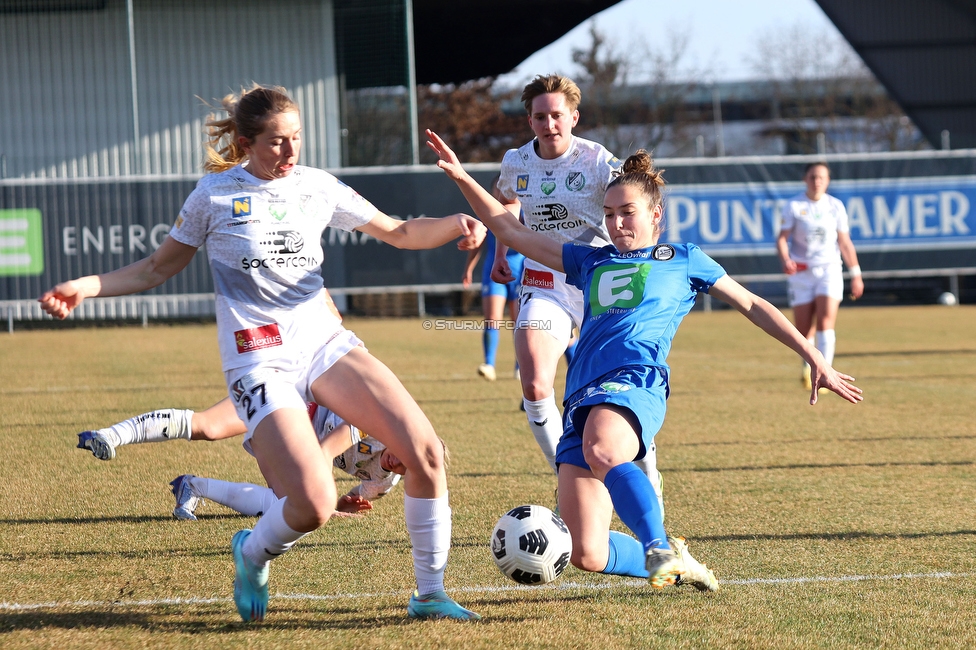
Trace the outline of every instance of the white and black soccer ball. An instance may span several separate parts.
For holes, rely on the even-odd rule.
[[[547,508],[537,505],[522,505],[511,510],[501,517],[492,532],[490,545],[493,559],[502,573],[518,583],[532,585],[544,584],[555,580],[569,564],[572,547],[571,535],[564,521]]]

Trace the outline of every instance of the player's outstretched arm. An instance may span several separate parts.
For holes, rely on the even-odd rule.
[[[711,287],[709,294],[736,308],[752,322],[771,336],[796,352],[811,365],[812,392],[810,399],[811,406],[817,402],[818,388],[823,387],[829,389],[848,401],[855,404],[863,399],[862,390],[852,384],[855,378],[838,372],[828,365],[822,355],[793,325],[782,313],[767,301],[749,291],[726,274]]]
[[[418,218],[402,222],[378,211],[371,221],[357,229],[374,238],[401,249],[418,250],[436,248],[458,238],[458,250],[470,250],[478,248],[484,240],[487,231],[482,223],[470,215],[459,213],[442,218]]]
[[[492,230],[499,242],[548,267],[558,271],[563,271],[562,246],[559,242],[527,228],[508,210],[465,171],[461,165],[456,155],[440,137],[431,130],[427,130],[428,145],[439,157],[437,165],[455,182],[478,217]]]
[[[197,250],[168,236],[159,247],[149,256],[120,269],[105,274],[88,276],[58,284],[46,292],[38,299],[44,311],[55,318],[63,319],[87,297],[128,295],[141,292],[158,286],[187,266]]]

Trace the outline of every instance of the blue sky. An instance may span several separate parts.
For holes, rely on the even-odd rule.
[[[738,80],[756,77],[748,62],[749,52],[755,52],[756,40],[776,29],[792,27],[801,23],[817,30],[826,30],[839,37],[839,33],[814,0],[626,0],[594,16],[598,27],[605,34],[624,46],[645,41],[664,42],[668,29],[675,29],[686,34],[690,38],[688,62],[699,68],[707,68],[716,80]],[[588,22],[579,26],[559,40],[537,52],[520,65],[512,74],[504,76],[501,80],[516,85],[538,73],[557,72],[572,75],[576,69],[571,59],[571,49],[589,44]]]

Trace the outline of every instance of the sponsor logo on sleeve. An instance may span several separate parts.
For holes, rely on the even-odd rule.
[[[242,354],[268,348],[282,345],[282,340],[277,323],[272,323],[264,326],[236,331],[234,334],[238,353]]]
[[[518,175],[516,179],[516,192],[525,192],[528,188],[529,181],[529,177],[528,173],[523,175]]]
[[[358,444],[358,450],[360,454],[367,455],[372,455],[372,446],[366,442],[360,441]]]

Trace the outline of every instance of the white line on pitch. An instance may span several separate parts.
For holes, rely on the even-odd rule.
[[[840,583],[844,582],[966,578],[975,577],[976,573],[937,572],[933,573],[913,573],[881,575],[823,576],[784,578],[758,578],[723,580],[719,583],[724,586],[737,585],[764,585],[810,583]],[[80,608],[135,607],[204,604],[231,602],[231,598],[170,598],[146,600],[89,601],[54,602],[27,604],[0,602],[0,611],[26,611],[42,609]],[[546,586],[517,585],[494,587],[461,587],[449,591],[463,593],[499,593],[517,591],[605,590],[623,586],[641,586],[647,583],[642,580],[626,580],[600,584],[591,584],[575,582],[563,582]],[[323,595],[307,594],[274,594],[270,599],[325,601],[367,599],[402,596],[405,592],[383,592],[367,594],[356,594],[352,593]]]

